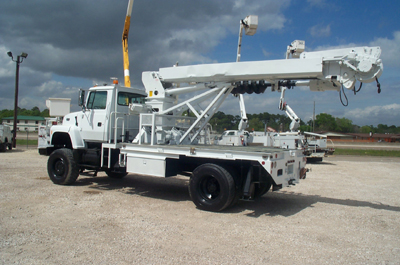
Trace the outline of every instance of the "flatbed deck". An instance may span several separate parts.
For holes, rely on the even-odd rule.
[[[149,148],[154,148],[177,149],[189,149],[193,148],[197,150],[202,150],[225,151],[234,151],[251,153],[252,152],[256,152],[260,153],[261,152],[266,153],[281,152],[284,150],[277,148],[273,147],[257,146],[231,146],[223,145],[225,146],[219,145],[200,145],[202,144],[196,145],[157,145],[143,144],[123,143],[119,143],[122,147],[131,148],[138,148],[142,147]],[[287,150],[292,150],[290,149],[284,149]]]

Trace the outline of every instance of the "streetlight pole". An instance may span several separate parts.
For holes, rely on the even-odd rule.
[[[14,108],[14,112],[13,131],[13,148],[17,147],[16,146],[16,140],[17,122],[17,118],[18,98],[19,78],[19,64],[22,63],[24,58],[27,58],[28,54],[24,52],[21,53],[21,55],[18,55],[16,60],[13,59],[13,56],[11,51],[10,51],[6,53],[8,54],[8,55],[12,60],[12,61],[16,62],[16,67],[15,86],[15,93]]]

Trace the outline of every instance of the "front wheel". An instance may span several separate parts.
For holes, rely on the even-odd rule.
[[[219,165],[208,163],[210,164],[204,164],[198,167],[193,171],[189,184],[189,193],[192,200],[196,206],[200,209],[208,211],[221,211],[227,207],[230,206],[236,195],[236,189],[234,179],[228,171]]]
[[[62,185],[66,185],[71,184],[75,182],[79,175],[79,169],[77,161],[74,158],[73,153],[71,149],[63,148],[62,149],[58,149],[51,153],[48,162],[47,166],[48,174],[53,183]]]

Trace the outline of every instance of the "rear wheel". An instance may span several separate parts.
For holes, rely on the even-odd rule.
[[[189,186],[189,193],[192,200],[196,206],[200,209],[208,211],[221,211],[227,207],[230,206],[235,197],[236,191],[235,183],[233,177],[227,170],[220,166],[215,164],[203,164],[194,170],[190,179]]]
[[[50,158],[49,156],[47,168],[49,177],[55,184],[66,185],[71,184],[75,182],[79,175],[79,169],[78,164],[74,158],[72,150],[65,148],[61,148],[63,149],[58,149],[51,153]]]
[[[258,183],[255,185],[254,196],[255,199],[259,198],[265,194],[270,190],[271,186],[271,182],[269,181],[267,182],[262,182]]]

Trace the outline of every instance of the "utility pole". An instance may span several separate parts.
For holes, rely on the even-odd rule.
[[[16,67],[15,86],[15,91],[14,108],[14,112],[13,131],[13,148],[17,147],[16,146],[16,140],[17,122],[17,116],[18,102],[18,98],[19,78],[19,64],[22,63],[24,58],[27,58],[28,54],[24,52],[21,53],[21,55],[18,55],[16,60],[13,59],[13,56],[11,51],[7,52],[8,56],[12,59],[12,61],[16,62]]]
[[[314,101],[313,116],[313,132],[315,132],[315,101]]]

